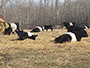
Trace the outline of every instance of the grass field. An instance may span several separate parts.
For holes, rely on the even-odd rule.
[[[40,33],[35,33],[33,34],[38,34],[38,38],[37,36],[36,40],[26,39],[22,41],[17,40],[18,37],[17,34],[12,35],[8,36],[0,35],[0,68],[90,68],[90,36],[89,37],[85,38],[82,38],[81,42],[73,42],[60,44],[58,43],[59,44],[54,43],[54,39],[60,35],[66,32],[66,30],[64,29],[55,29],[53,32],[49,31],[45,32],[47,31],[39,32]],[[90,35],[90,29],[87,30],[87,31],[89,35]],[[30,30],[26,30],[24,31],[28,31]]]

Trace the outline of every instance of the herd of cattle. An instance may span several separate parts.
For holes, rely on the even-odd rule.
[[[64,34],[59,36],[60,37],[56,37],[54,41],[56,42],[54,43],[61,43],[73,41],[80,41],[82,37],[88,37],[88,35],[86,31],[84,30],[90,27],[86,26],[88,25],[81,24],[77,24],[74,22],[63,22],[63,24],[66,28],[67,29],[67,33]],[[13,35],[15,31],[16,32],[19,38],[17,39],[19,40],[23,40],[27,38],[35,40],[38,35],[36,35],[32,32],[39,32],[44,31],[45,28],[47,32],[49,28],[50,29],[51,29],[52,32],[53,30],[53,26],[51,25],[46,25],[42,27],[43,26],[36,26],[32,31],[28,32],[24,32],[24,31],[19,29],[19,23],[8,23],[9,25],[10,26],[6,29],[5,30],[4,35],[10,35],[12,33]]]

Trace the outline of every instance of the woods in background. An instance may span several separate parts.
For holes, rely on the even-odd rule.
[[[33,0],[0,0],[0,14],[4,16],[8,23],[9,22],[19,22],[21,30],[22,29],[26,29],[33,28],[37,25],[42,25],[40,26],[47,25],[58,25],[62,26],[62,22],[68,21],[66,22],[72,21],[78,23],[88,23],[86,24],[90,25],[89,23],[90,19],[90,0],[64,0],[62,3],[62,0],[37,0],[39,1]]]

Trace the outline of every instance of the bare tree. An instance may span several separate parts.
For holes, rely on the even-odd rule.
[[[73,21],[77,23],[85,23],[89,24],[90,18],[89,20],[90,16],[90,0],[64,0],[64,2],[63,2],[60,0],[37,0],[39,1],[31,0],[26,0],[28,1],[20,0],[0,0],[0,14],[1,14],[5,17],[8,22],[19,22],[20,24],[20,28],[22,29],[33,28],[37,25],[41,25],[41,26],[50,24],[53,25],[62,25],[62,22],[66,21],[70,22],[68,21]]]
[[[4,15],[5,18],[6,16],[6,6],[5,6],[9,0],[0,0],[0,4],[1,2],[0,7],[0,14]]]

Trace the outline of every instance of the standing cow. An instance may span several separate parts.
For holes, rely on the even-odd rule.
[[[47,32],[49,28],[50,29],[51,29],[52,32],[53,30],[53,26],[51,25],[44,25],[44,30],[45,28]]]

